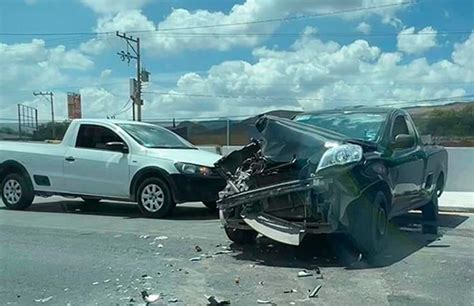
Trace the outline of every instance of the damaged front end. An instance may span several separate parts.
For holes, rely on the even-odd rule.
[[[360,195],[364,184],[358,173],[363,157],[363,151],[360,145],[351,143],[345,136],[331,131],[271,116],[264,116],[257,121],[256,126],[262,136],[262,141],[253,141],[242,149],[231,153],[216,163],[216,169],[227,181],[227,186],[220,194],[219,206],[221,219],[227,229],[242,230],[253,230],[276,241],[298,246],[307,233],[329,233],[344,230],[348,225],[347,209]]]

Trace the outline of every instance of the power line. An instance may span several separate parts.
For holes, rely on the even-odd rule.
[[[226,23],[210,25],[170,28],[159,29],[155,30],[151,30],[133,31],[135,33],[143,33],[156,31],[160,32],[181,30],[200,29],[209,28],[230,27],[235,26],[268,23],[282,22],[316,18],[323,17],[331,16],[369,10],[389,8],[402,6],[412,4],[411,0],[406,2],[386,4],[382,5],[370,6],[361,8],[357,8],[335,11],[324,13],[317,13],[313,14],[292,16],[280,18],[275,18],[259,20],[240,22],[230,23]]]
[[[181,96],[193,98],[210,98],[233,99],[249,98],[252,99],[277,100],[284,100],[315,101],[372,101],[375,99],[361,98],[336,98],[332,99],[316,98],[309,98],[287,97],[276,96],[248,95],[228,95],[208,94],[186,93],[147,91],[142,92],[144,93],[155,94],[165,96]],[[446,97],[433,99],[415,100],[406,100],[403,102],[426,102],[437,101],[445,99],[466,98],[470,98],[474,95],[461,95],[463,96]],[[395,101],[402,102],[403,100],[394,98],[390,99],[376,99],[379,101]]]
[[[304,15],[291,16],[287,17],[258,20],[239,22],[207,25],[183,27],[167,28],[151,30],[141,30],[127,31],[127,33],[137,33],[160,32],[197,29],[214,28],[228,27],[246,25],[292,21],[317,18],[357,12],[370,10],[383,9],[405,6],[414,3],[411,1],[405,1],[405,2],[371,6],[348,9],[329,12]],[[115,31],[105,31],[103,32],[68,32],[46,33],[18,33],[6,32],[0,33],[0,35],[7,36],[68,36],[81,35],[88,36],[92,35],[111,34],[115,33]]]
[[[472,30],[458,30],[456,31],[438,31],[406,33],[402,32],[396,33],[383,32],[365,33],[355,33],[333,32],[316,32],[311,36],[323,36],[346,37],[371,37],[406,36],[415,36],[422,35],[420,36],[441,35],[461,35],[468,34],[472,33]],[[245,32],[237,33],[229,33],[207,32],[166,32],[164,33],[159,32],[155,33],[144,33],[144,35],[176,36],[186,37],[203,36],[227,37],[228,36],[284,36],[282,37],[304,36],[304,33],[283,33],[279,32],[259,33],[249,33]]]

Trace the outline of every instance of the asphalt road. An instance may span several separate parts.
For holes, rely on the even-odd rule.
[[[453,213],[440,215],[440,236],[420,234],[420,216],[415,213],[396,220],[390,231],[390,246],[371,265],[358,255],[342,235],[320,236],[307,239],[301,247],[289,247],[260,237],[256,245],[240,248],[233,245],[226,238],[215,215],[199,204],[179,205],[171,219],[157,220],[142,218],[134,205],[106,202],[91,210],[83,210],[80,201],[56,199],[39,200],[27,211],[10,211],[0,204],[0,304],[88,305],[93,304],[143,304],[140,292],[159,293],[164,304],[183,305],[206,305],[205,295],[214,295],[219,299],[231,300],[232,305],[257,305],[257,300],[266,300],[278,305],[288,305],[293,302],[297,305],[473,305],[474,235],[474,215]],[[318,297],[308,299],[308,291],[322,284]],[[298,278],[297,273],[303,269],[313,272],[313,276]],[[201,257],[200,261],[189,261],[194,257]],[[202,248],[201,252],[196,251],[196,246]],[[293,289],[297,292],[285,293]]]

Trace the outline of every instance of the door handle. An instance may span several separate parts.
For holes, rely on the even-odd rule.
[[[75,158],[72,156],[68,156],[70,157],[66,157],[65,160],[69,162],[71,162],[75,161]]]

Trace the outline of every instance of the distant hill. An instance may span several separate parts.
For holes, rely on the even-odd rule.
[[[227,124],[225,120],[210,120],[202,122],[197,121],[195,122],[186,121],[179,124],[178,127],[187,127],[188,131],[188,139],[193,143],[198,145],[209,144],[225,145],[227,142]],[[230,143],[233,145],[243,145],[248,143],[251,138],[259,138],[259,134],[255,127],[255,122],[262,115],[258,115],[239,121],[231,121],[230,128]],[[435,110],[448,111],[448,110],[459,111],[465,107],[470,105],[474,105],[474,101],[469,102],[459,102],[442,105],[422,106],[406,107],[405,109],[412,115],[415,120],[424,122],[431,112]],[[265,113],[268,115],[272,115],[284,118],[291,118],[295,115],[302,112],[287,110],[278,110]]]

